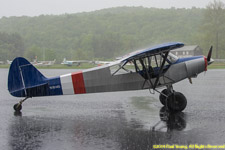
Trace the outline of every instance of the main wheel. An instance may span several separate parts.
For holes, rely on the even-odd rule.
[[[13,108],[14,108],[14,110],[19,112],[22,108],[22,105],[18,103],[16,104],[15,104]]]
[[[169,90],[165,89],[160,93],[163,93],[165,95],[160,94],[159,99],[163,106],[164,105],[165,106],[166,105],[166,101],[167,97],[163,96],[166,95],[168,96],[170,94]]]
[[[187,102],[186,98],[182,93],[178,92],[174,92],[173,94],[169,95],[167,104],[168,108],[172,111],[179,112],[177,111],[182,111],[186,108]]]

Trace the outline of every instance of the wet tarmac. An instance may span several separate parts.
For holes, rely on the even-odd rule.
[[[51,149],[58,150],[132,150],[148,150],[153,149],[153,145],[174,144],[184,145],[197,144],[202,144],[221,145],[225,144],[225,70],[209,70],[204,76],[204,73],[198,76],[198,78],[194,79],[192,86],[187,79],[173,86],[175,90],[183,93],[186,97],[188,101],[187,107],[183,112],[175,114],[167,113],[158,100],[158,94],[151,95],[148,90],[110,93],[93,94],[70,96],[47,97],[33,98],[27,100],[23,105],[22,113],[14,113],[12,106],[21,99],[10,96],[7,90],[7,81],[8,69],[0,69],[0,114],[1,118],[0,129],[0,149],[5,150],[47,150]],[[53,70],[45,69],[40,72],[49,77],[75,71],[73,70]]]

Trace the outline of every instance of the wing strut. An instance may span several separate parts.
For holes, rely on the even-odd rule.
[[[164,58],[160,68],[159,73],[156,79],[154,84],[153,89],[155,89],[159,81],[159,79],[162,73],[166,60],[169,53],[169,51],[168,51],[164,54],[166,55],[162,58]]]

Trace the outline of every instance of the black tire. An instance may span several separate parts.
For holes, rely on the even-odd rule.
[[[19,103],[15,104],[13,108],[14,108],[14,110],[19,112],[22,108],[22,105],[18,105],[20,104]]]
[[[168,104],[167,102],[168,108],[172,111],[176,112],[180,112],[182,111],[186,108],[187,102],[186,98],[182,93],[178,92],[174,92],[173,94],[169,95],[168,100]]]
[[[164,95],[160,94],[159,99],[161,103],[161,104],[165,106],[166,104],[166,99],[167,99]],[[170,93],[167,89],[166,89],[162,90],[161,94],[162,93],[168,96]]]

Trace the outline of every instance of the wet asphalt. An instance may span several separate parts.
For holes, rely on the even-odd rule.
[[[123,92],[103,93],[82,95],[29,98],[23,105],[22,113],[14,113],[13,105],[21,100],[10,95],[7,90],[7,81],[8,69],[0,69],[0,114],[1,118],[0,129],[0,149],[5,150],[88,150],[148,150],[153,149],[153,145],[174,144],[184,145],[197,144],[202,144],[221,145],[225,144],[225,70],[209,70],[206,74],[202,73],[194,80],[192,86],[187,79],[174,85],[175,90],[183,93],[186,97],[188,101],[187,107],[183,112],[174,114],[172,113],[167,113],[158,100],[158,94],[151,95],[148,90]],[[75,70],[56,70],[44,69],[40,71],[48,77],[65,74]]]

